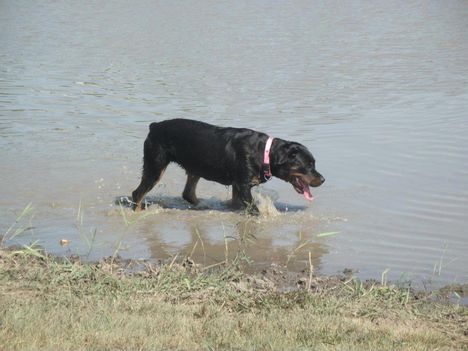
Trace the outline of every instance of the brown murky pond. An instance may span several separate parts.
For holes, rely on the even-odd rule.
[[[137,2],[119,1],[70,2],[44,1],[33,5],[27,1],[3,1],[0,5],[0,148],[1,163],[0,232],[6,245],[38,243],[55,254],[79,254],[93,259],[118,253],[125,258],[162,259],[189,255],[197,262],[213,265],[240,252],[245,252],[256,268],[277,263],[299,271],[309,265],[309,254],[316,269],[328,275],[351,267],[360,277],[380,279],[383,272],[389,279],[442,284],[468,281],[468,2],[333,3],[313,1],[162,2],[146,0]],[[156,204],[140,216],[116,205],[116,199],[129,195],[139,182],[143,144],[149,122],[177,117],[191,118],[226,126],[247,127],[306,144],[317,158],[317,167],[328,181],[313,191],[316,200],[309,204],[287,184],[276,179],[260,187],[256,193],[263,215],[253,219],[228,210],[225,203],[230,197],[230,188],[201,180],[198,191],[203,203],[193,210],[180,197],[185,181],[184,171],[173,165],[148,199]],[[17,216],[31,202],[33,208],[9,231]],[[69,240],[68,246],[60,246],[61,239]],[[34,227],[21,234],[16,229]]]

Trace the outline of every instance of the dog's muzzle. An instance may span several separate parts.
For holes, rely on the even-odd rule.
[[[319,186],[325,182],[325,178],[316,171],[316,175],[308,175],[300,174],[296,173],[291,175],[289,182],[293,185],[293,187],[299,194],[303,194],[308,201],[312,201],[314,198],[310,190],[310,186],[315,187]]]

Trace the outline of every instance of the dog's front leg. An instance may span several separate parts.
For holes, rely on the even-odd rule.
[[[253,215],[257,215],[260,213],[255,203],[251,193],[251,184],[238,184],[234,183],[233,186],[233,190],[232,205],[236,208],[245,209],[248,214]]]

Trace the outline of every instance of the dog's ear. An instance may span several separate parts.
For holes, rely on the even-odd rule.
[[[281,165],[286,163],[292,159],[294,159],[299,151],[299,146],[291,143],[290,142],[286,142],[278,151],[277,156],[277,164]]]
[[[296,145],[291,145],[288,151],[288,158],[290,159],[294,159],[299,151],[299,147]]]

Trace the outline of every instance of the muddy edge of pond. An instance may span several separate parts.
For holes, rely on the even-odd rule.
[[[296,272],[275,264],[254,271],[245,257],[238,257],[229,263],[221,262],[217,264],[205,266],[196,263],[190,258],[180,258],[176,255],[172,260],[158,261],[124,259],[119,256],[110,256],[97,261],[85,261],[79,255],[59,256],[45,253],[41,248],[9,247],[0,249],[0,270],[7,271],[10,265],[17,265],[19,261],[49,267],[50,263],[67,265],[72,264],[87,267],[100,272],[124,278],[138,277],[151,279],[172,270],[194,278],[213,275],[218,276],[222,275],[224,282],[233,285],[239,293],[285,293],[297,291],[309,291],[313,294],[325,292],[339,295],[344,290],[356,291],[357,296],[361,293],[370,292],[376,288],[387,288],[392,291],[401,293],[416,300],[422,300],[432,302],[468,304],[468,284],[451,284],[435,290],[420,291],[411,287],[411,282],[396,283],[387,281],[379,282],[374,279],[362,281],[354,276],[355,271],[351,269],[345,269],[342,274],[332,275],[322,275],[315,273],[312,266]]]

